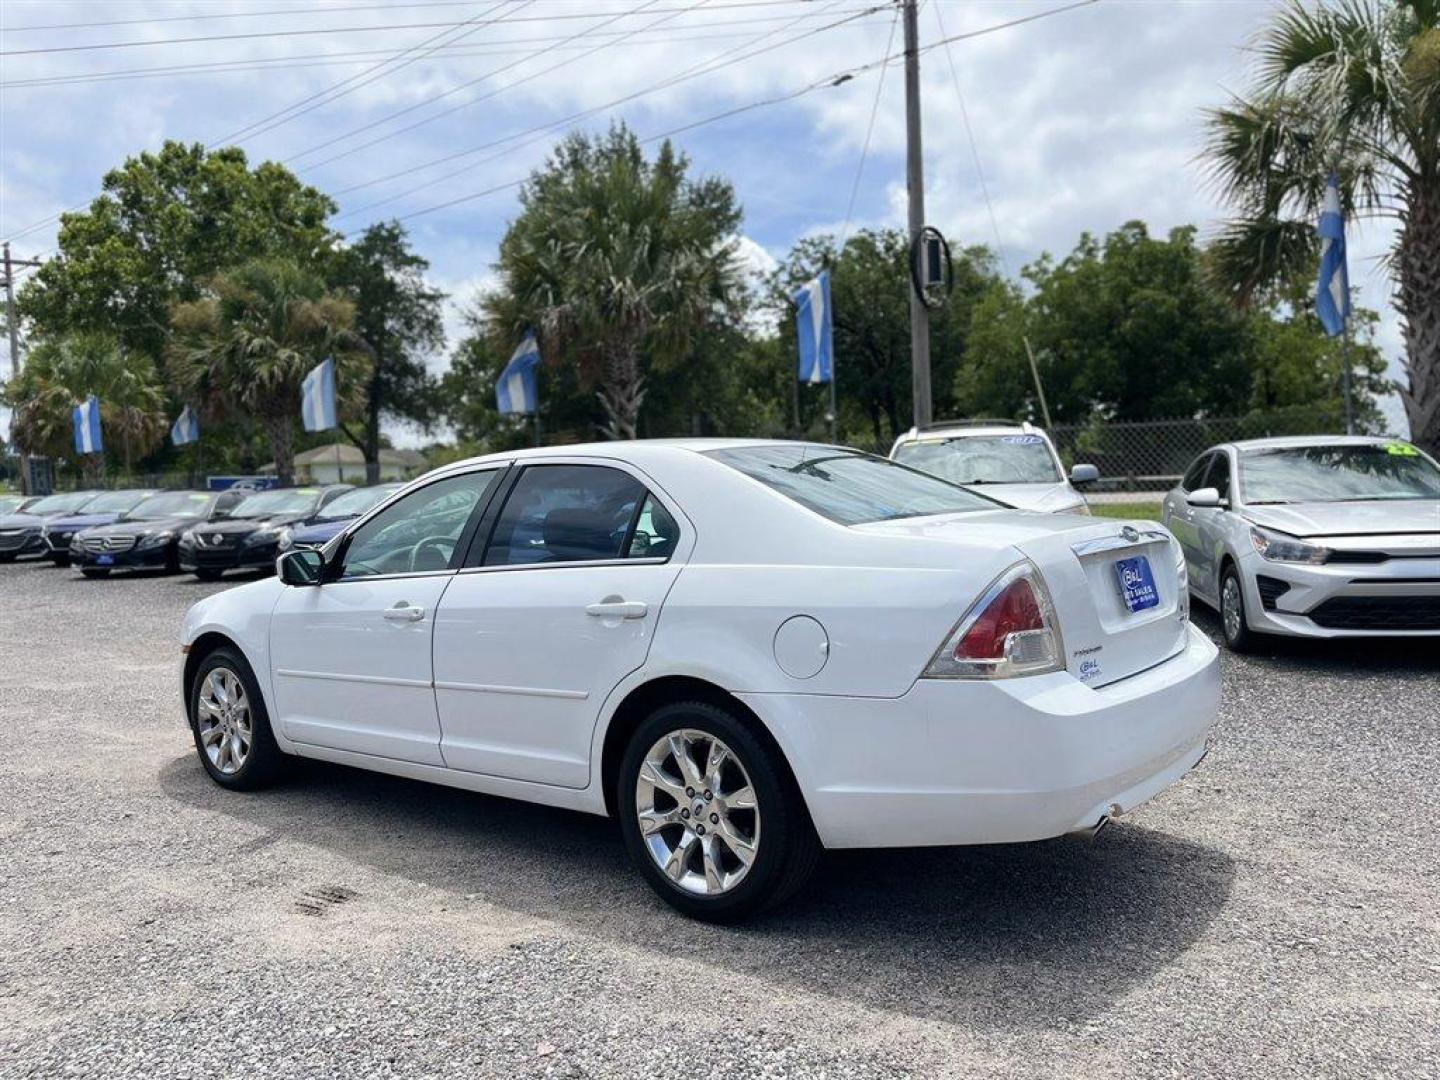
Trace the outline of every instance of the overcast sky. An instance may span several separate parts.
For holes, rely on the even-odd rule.
[[[0,234],[25,258],[53,251],[54,224],[20,231],[95,196],[103,171],[168,138],[216,143],[237,132],[253,160],[278,159],[339,200],[336,227],[348,232],[385,217],[401,216],[452,302],[450,327],[490,273],[498,241],[517,207],[512,183],[542,161],[566,117],[587,111],[586,128],[623,118],[644,138],[820,84],[813,92],[691,128],[674,137],[698,171],[730,177],[744,206],[746,255],[761,269],[804,234],[843,228],[879,87],[878,110],[849,228],[905,223],[903,98],[899,68],[879,66],[896,19],[883,0],[280,0],[0,0],[0,204]],[[1195,161],[1202,138],[1202,111],[1244,86],[1244,48],[1277,5],[1270,0],[1104,0],[925,52],[922,62],[928,219],[958,244],[996,242],[962,117],[959,82],[998,223],[998,244],[1011,274],[1042,251],[1067,252],[1083,231],[1102,234],[1138,217],[1159,234],[1180,223],[1213,230],[1222,212]],[[1064,7],[1066,0],[926,0],[919,15],[922,45]],[[1352,280],[1383,317],[1379,340],[1398,376],[1399,331],[1375,257],[1389,247],[1389,233],[1373,226],[1350,237]],[[865,67],[838,87],[831,77]]]

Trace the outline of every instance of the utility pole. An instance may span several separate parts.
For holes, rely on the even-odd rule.
[[[908,225],[912,256],[917,252],[917,242],[925,223],[922,136],[919,75],[917,0],[902,0],[905,59],[905,79],[907,146]],[[922,426],[932,421],[932,402],[929,321],[929,309],[912,283],[910,290],[913,413],[915,426]]]

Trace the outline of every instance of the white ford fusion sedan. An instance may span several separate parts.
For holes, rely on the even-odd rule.
[[[1012,510],[943,480],[849,449],[803,443],[685,440],[576,446],[483,457],[432,471],[365,515],[323,548],[283,555],[278,576],[212,595],[189,610],[182,631],[184,701],[201,764],[222,787],[252,789],[270,781],[291,754],[618,818],[626,844],[646,880],[675,908],[701,919],[738,919],[800,888],[825,848],[1019,842],[1088,830],[1147,801],[1200,762],[1218,705],[1217,649],[1189,623],[1185,565],[1176,541],[1160,527]]]

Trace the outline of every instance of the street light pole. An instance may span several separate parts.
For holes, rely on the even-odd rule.
[[[902,14],[904,39],[907,150],[908,227],[912,258],[917,251],[917,240],[925,224],[922,134],[919,75],[917,0],[903,0]],[[932,398],[928,307],[912,283],[909,288],[911,333],[913,414],[915,426],[922,426],[932,421]]]

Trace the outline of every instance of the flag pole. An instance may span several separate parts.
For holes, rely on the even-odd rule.
[[[829,384],[830,418],[830,435],[832,443],[838,443],[838,419],[837,390],[836,385],[837,381],[836,368],[832,352],[831,369]]]
[[[1346,435],[1355,435],[1353,404],[1349,321],[1346,317],[1342,332],[1342,360],[1343,366],[1342,381]]]

